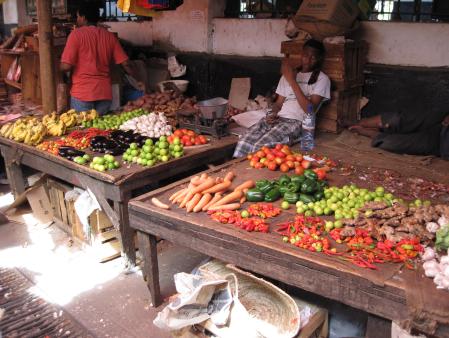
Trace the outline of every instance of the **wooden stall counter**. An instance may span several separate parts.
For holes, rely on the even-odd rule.
[[[283,211],[280,216],[270,221],[270,233],[247,232],[231,224],[216,223],[206,212],[188,213],[174,204],[169,210],[160,209],[150,202],[154,196],[164,203],[169,203],[167,198],[180,189],[188,185],[189,178],[181,181],[151,192],[132,200],[129,205],[130,215],[130,226],[138,231],[139,246],[144,259],[144,274],[151,293],[153,307],[162,304],[160,295],[156,236],[179,245],[184,246],[226,262],[300,288],[324,297],[335,300],[377,316],[391,320],[405,320],[409,318],[409,301],[407,285],[417,285],[411,281],[424,278],[415,271],[403,271],[401,264],[388,263],[379,265],[378,270],[363,269],[343,260],[321,253],[308,251],[283,242],[281,236],[273,231],[275,225],[294,218],[294,210]],[[262,178],[271,179],[280,177],[280,172],[273,172],[265,169],[257,170],[250,167],[248,161],[239,159],[208,171],[208,175],[222,177],[231,169],[236,175],[233,185],[237,185],[249,179],[257,180]],[[449,293],[432,288],[432,292],[443,298],[449,303]],[[442,332],[448,332],[449,326],[442,325],[437,328]],[[331,185],[337,184],[343,177],[333,177]]]
[[[229,160],[232,156],[238,137],[228,136],[220,139],[212,138],[210,143],[206,145],[187,148],[183,157],[149,167],[145,167],[135,164],[124,164],[118,169],[104,172],[100,172],[47,152],[42,151],[31,146],[0,137],[0,148],[5,161],[7,174],[11,189],[16,196],[25,191],[25,182],[21,166],[27,166],[71,184],[84,189],[88,188],[93,192],[102,208],[108,216],[115,228],[120,230],[122,248],[128,265],[135,265],[134,231],[129,228],[128,219],[128,202],[131,198],[133,192],[150,184],[156,184],[160,181],[209,164]],[[122,163],[121,156],[116,159]]]

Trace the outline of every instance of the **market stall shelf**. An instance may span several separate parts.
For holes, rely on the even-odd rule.
[[[41,151],[34,147],[19,143],[0,137],[0,148],[6,164],[8,178],[13,194],[17,196],[25,191],[26,187],[22,171],[22,166],[27,166],[71,184],[85,189],[89,188],[95,195],[99,203],[115,228],[120,230],[120,239],[125,260],[128,265],[135,265],[135,257],[134,231],[129,227],[128,218],[128,202],[131,198],[134,191],[150,184],[155,184],[160,181],[202,166],[207,164],[226,160],[231,158],[234,149],[237,141],[237,137],[226,137],[219,140],[213,139],[209,146],[188,149],[183,157],[151,167],[144,167],[136,164],[124,165],[120,169],[104,172],[100,172],[47,152]]]
[[[248,232],[229,224],[220,224],[214,221],[205,213],[188,213],[174,205],[170,210],[161,209],[151,203],[154,197],[165,203],[172,194],[188,184],[189,178],[138,197],[130,202],[129,207],[131,227],[137,230],[144,260],[144,273],[151,294],[153,306],[159,306],[162,302],[159,286],[157,247],[156,236],[179,245],[185,246],[210,256],[305,290],[365,311],[370,314],[391,320],[409,320],[410,286],[415,278],[423,278],[415,271],[404,269],[401,264],[384,263],[376,270],[363,269],[336,257],[301,249],[283,242],[279,235],[274,233]],[[256,170],[250,168],[247,161],[239,159],[207,171],[210,176],[221,176],[230,169],[236,174],[235,183],[237,185],[249,179],[272,178],[279,175],[266,169]],[[288,210],[283,212],[276,221],[269,221],[274,225],[282,222],[294,215],[294,211]],[[343,183],[346,178],[336,175],[330,179],[336,186]],[[441,324],[436,332],[445,334],[449,332],[449,326]],[[428,290],[439,293],[449,301],[449,294],[434,288]]]

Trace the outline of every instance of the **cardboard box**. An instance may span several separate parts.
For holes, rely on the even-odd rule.
[[[26,192],[26,197],[30,205],[33,212],[33,216],[42,223],[49,223],[53,222],[53,214],[47,190],[42,181],[41,183],[30,188]]]
[[[304,0],[299,9],[297,15],[316,19],[317,20],[344,27],[350,27],[360,13],[358,5],[351,0]]]

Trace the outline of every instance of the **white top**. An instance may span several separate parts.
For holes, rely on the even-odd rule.
[[[286,98],[278,115],[280,117],[294,119],[302,121],[305,113],[299,104],[293,90],[286,80],[284,76],[282,76],[277,87],[276,93]],[[326,99],[330,99],[330,81],[327,75],[322,72],[321,71],[316,82],[312,85],[308,85],[308,82],[313,72],[302,73],[298,72],[296,80],[304,94],[307,98],[313,95],[318,95]]]

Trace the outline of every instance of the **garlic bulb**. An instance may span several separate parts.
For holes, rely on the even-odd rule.
[[[430,222],[426,224],[426,228],[428,232],[432,233],[436,233],[439,228],[440,228],[439,224],[438,224],[434,222]]]
[[[428,261],[434,259],[435,259],[435,253],[434,249],[430,248],[431,247],[426,247],[424,252],[422,256],[423,261]]]

